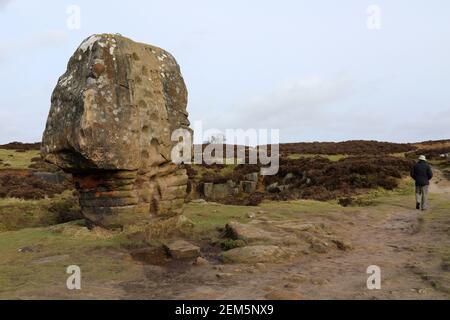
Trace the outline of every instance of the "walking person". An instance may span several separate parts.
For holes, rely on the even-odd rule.
[[[412,167],[410,175],[415,181],[416,208],[416,209],[420,210],[427,210],[428,206],[428,193],[429,181],[433,178],[433,173],[430,166],[427,161],[426,157],[423,155],[421,155],[417,163]]]

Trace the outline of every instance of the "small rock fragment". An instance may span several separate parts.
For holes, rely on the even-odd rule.
[[[184,240],[177,240],[172,242],[165,245],[164,246],[164,247],[170,256],[175,259],[186,259],[195,258],[199,256],[200,254],[200,248]]]
[[[202,257],[197,257],[195,261],[192,263],[197,266],[201,266],[208,265],[209,263],[209,261]]]
[[[231,273],[217,273],[216,276],[217,278],[222,279],[229,278],[233,276],[233,274]]]
[[[332,239],[332,241],[336,246],[339,250],[344,250],[342,251],[351,250],[352,248],[352,246],[350,242],[344,240],[336,239]]]

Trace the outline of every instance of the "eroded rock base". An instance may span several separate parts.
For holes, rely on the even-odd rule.
[[[121,228],[126,225],[137,224],[145,224],[159,218],[167,218],[181,214],[186,191],[187,176],[186,171],[172,164],[167,164],[147,172],[129,171],[91,171],[87,173],[73,173],[75,186],[79,193],[79,200],[83,215],[90,223],[107,228]]]

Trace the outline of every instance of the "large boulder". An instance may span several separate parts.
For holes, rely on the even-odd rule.
[[[186,171],[171,161],[171,150],[175,142],[170,140],[173,130],[181,128],[190,130],[187,111],[187,91],[178,65],[172,55],[162,49],[149,45],[135,42],[119,35],[103,34],[89,37],[77,49],[69,61],[67,71],[60,77],[51,97],[51,107],[44,134],[41,152],[45,160],[58,166],[67,172],[72,173],[76,187],[80,194],[80,203],[84,216],[93,223],[107,227],[121,227],[128,224],[146,223],[153,219],[180,214],[185,196],[188,177]]]

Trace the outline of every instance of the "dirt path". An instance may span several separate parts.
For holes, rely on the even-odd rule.
[[[413,204],[401,202],[382,209],[387,212],[381,215],[377,207],[363,208],[354,215],[335,217],[332,225],[336,234],[341,238],[351,242],[354,249],[344,251],[336,250],[323,254],[305,253],[287,263],[246,265],[246,264],[194,266],[188,265],[172,267],[171,271],[158,266],[147,265],[143,267],[144,279],[120,284],[114,288],[122,290],[121,298],[158,299],[261,299],[267,298],[282,299],[448,299],[448,284],[441,267],[442,259],[438,252],[442,243],[450,247],[448,228],[450,217],[443,221],[428,221],[426,215],[433,213],[433,205],[423,218],[418,210],[411,209]],[[441,200],[450,201],[450,184],[439,170],[435,170],[436,174],[430,189],[431,193],[438,194]],[[369,290],[366,286],[367,275],[366,270],[369,265],[379,266],[381,270],[381,290]]]
[[[433,169],[434,175],[434,176],[430,185],[430,192],[432,193],[436,193],[440,194],[445,193],[450,193],[450,180],[445,177],[443,172],[440,170],[436,168]]]

